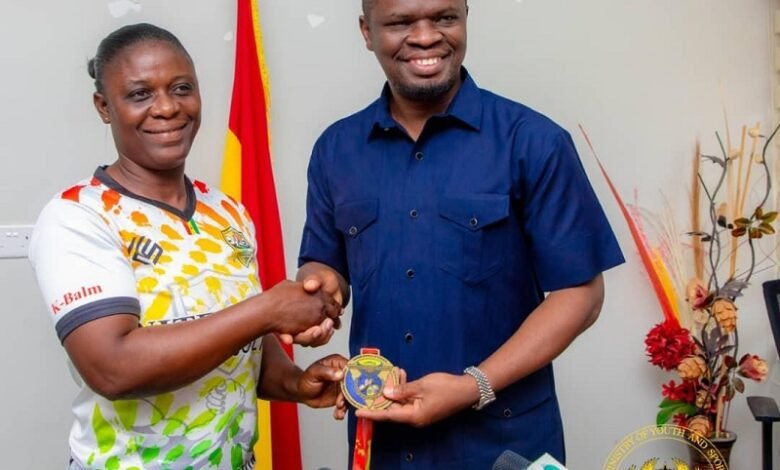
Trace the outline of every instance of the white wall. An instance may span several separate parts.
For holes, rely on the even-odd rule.
[[[623,221],[575,126],[584,123],[624,197],[631,199],[636,188],[645,207],[660,208],[662,190],[685,218],[688,163],[694,137],[701,136],[705,151],[716,152],[713,130],[722,129],[722,103],[728,108],[732,126],[759,121],[771,125],[772,42],[770,13],[777,0],[471,0],[468,67],[480,85],[541,110],[573,132],[594,185],[617,233],[629,263],[607,274],[607,298],[600,321],[571,347],[556,363],[571,469],[599,469],[613,446],[628,432],[653,423],[663,377],[645,361],[643,335],[661,317]],[[92,86],[84,65],[104,35],[122,24],[147,20],[168,27],[179,36],[196,61],[204,103],[204,121],[189,163],[189,174],[217,184],[232,75],[234,1],[89,0],[80,2],[5,0],[0,8],[0,130],[0,224],[32,223],[39,209],[56,190],[90,173],[97,164],[114,160],[110,135],[97,118],[91,104]],[[304,213],[305,169],[312,142],[327,124],[365,105],[379,93],[383,77],[372,55],[364,50],[357,28],[358,0],[260,0],[272,92],[272,127],[276,175],[287,248],[288,270],[292,276]],[[65,366],[64,355],[48,322],[27,260],[0,260],[0,293],[7,306],[0,334],[0,370],[4,371],[0,396],[0,451],[5,469],[61,469],[66,458],[69,403],[75,391]],[[305,468],[345,468],[347,453],[343,424],[331,422],[328,411],[301,410]],[[759,290],[755,285],[740,304],[742,349],[775,358]],[[760,444],[758,425],[752,422],[742,396],[736,399],[730,424],[740,435],[733,459],[734,468],[755,468]],[[346,352],[346,332],[341,332],[327,348],[297,351],[303,365],[331,351]],[[748,393],[771,393],[780,399],[776,384],[749,387]],[[115,19],[108,5],[135,7]],[[770,269],[756,282],[776,274]]]

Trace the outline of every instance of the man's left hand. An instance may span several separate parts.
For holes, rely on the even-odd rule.
[[[408,424],[417,427],[424,427],[450,416],[478,401],[479,393],[475,380],[469,376],[440,373],[431,373],[415,381],[404,383],[403,377],[399,385],[384,390],[384,395],[395,403],[385,410],[356,410],[356,417],[378,421],[390,421]]]

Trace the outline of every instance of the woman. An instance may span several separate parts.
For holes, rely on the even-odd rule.
[[[316,285],[284,282],[261,294],[255,256],[254,227],[243,206],[216,190],[184,176],[185,161],[199,127],[201,107],[197,78],[191,58],[177,38],[165,30],[147,23],[123,27],[103,39],[93,60],[89,61],[89,73],[95,81],[94,105],[102,120],[110,125],[119,158],[111,165],[97,168],[93,176],[58,194],[41,212],[31,243],[30,258],[61,342],[84,383],[73,405],[75,421],[70,434],[71,469],[118,469],[253,468],[252,446],[256,440],[256,397],[302,402],[315,407],[337,405],[335,416],[344,416],[344,403],[337,390],[346,359],[336,355],[324,358],[302,371],[288,360],[273,333],[317,343],[327,342],[342,310],[340,304]]]

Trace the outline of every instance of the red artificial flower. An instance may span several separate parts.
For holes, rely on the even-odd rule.
[[[688,420],[688,416],[682,413],[678,413],[678,414],[673,415],[672,419],[673,419],[674,424],[681,427],[687,427]]]
[[[740,359],[738,371],[739,375],[756,381],[761,382],[765,379],[768,373],[768,367],[767,362],[756,355],[746,354]]]
[[[694,353],[696,347],[693,341],[691,340],[689,331],[676,324],[667,321],[656,325],[649,331],[645,339],[646,351],[651,363],[660,367],[668,371],[676,368],[684,358]]]
[[[662,395],[671,400],[680,401],[688,403],[694,403],[696,399],[696,382],[688,380],[684,381],[677,385],[673,379],[667,384],[662,384]]]

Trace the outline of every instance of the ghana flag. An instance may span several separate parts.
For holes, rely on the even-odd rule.
[[[225,193],[242,202],[253,219],[256,229],[259,276],[264,291],[286,278],[281,228],[271,162],[268,120],[269,110],[267,70],[265,66],[257,0],[237,0],[236,50],[233,89],[223,164],[221,186]],[[259,439],[255,448],[258,470],[301,470],[301,458],[297,409],[296,404],[258,401]],[[292,348],[285,346],[288,354],[292,357]]]

